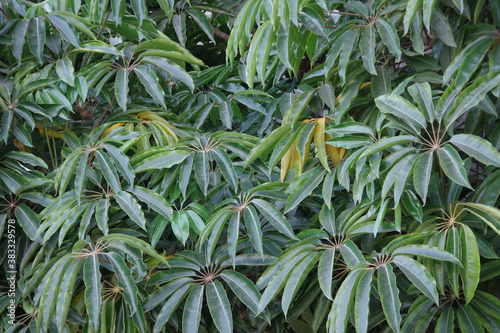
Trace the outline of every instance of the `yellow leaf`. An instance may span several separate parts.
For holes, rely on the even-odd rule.
[[[318,152],[318,157],[321,163],[325,169],[330,173],[330,169],[328,163],[326,154],[325,139],[325,132],[324,134],[325,126],[325,118],[319,118],[316,123],[316,125],[313,132],[314,134],[314,143]]]
[[[285,180],[289,167],[293,149],[295,149],[295,147],[291,146],[282,158],[281,160],[280,171],[280,178],[282,182]]]
[[[108,135],[112,130],[123,126],[126,124],[124,123],[117,123],[111,126],[102,133],[101,138],[102,139]]]

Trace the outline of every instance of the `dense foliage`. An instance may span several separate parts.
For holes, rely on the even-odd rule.
[[[312,0],[188,0],[48,0],[37,3],[21,0],[0,1],[0,102],[1,116],[0,169],[0,281],[4,287],[0,296],[1,332],[413,332],[500,332],[500,209],[500,119],[500,0],[372,0],[368,1]]]

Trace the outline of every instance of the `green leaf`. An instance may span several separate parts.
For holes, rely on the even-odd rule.
[[[377,106],[383,113],[387,113],[395,116],[405,121],[414,126],[422,128],[427,128],[427,123],[426,119],[420,110],[413,105],[405,99],[399,96],[395,95],[383,95],[376,98],[375,101]]]
[[[471,309],[466,306],[461,305],[457,312],[457,317],[459,325],[461,332],[480,333],[484,333],[484,329],[482,327],[480,319],[473,313]]]
[[[188,217],[185,212],[180,211],[182,212],[176,212],[173,214],[172,225],[172,229],[176,237],[181,243],[185,244],[185,243],[189,236],[189,221]]]
[[[66,322],[70,308],[71,303],[73,294],[75,289],[75,283],[79,273],[81,265],[83,264],[83,260],[73,260],[70,264],[64,273],[60,284],[57,298],[55,314],[56,314],[55,319],[58,330],[59,333],[63,333],[66,326]]]
[[[379,18],[375,24],[384,44],[386,45],[391,53],[396,56],[396,61],[400,61],[402,53],[401,49],[400,44],[399,38],[397,34],[397,31],[393,24],[389,22],[386,18]]]
[[[116,253],[110,252],[106,253],[106,258],[109,259],[112,265],[114,272],[118,279],[119,285],[122,288],[125,301],[131,308],[131,313],[134,314],[138,310],[137,305],[139,304],[138,293],[138,289],[134,280],[132,276],[132,272],[127,266],[124,260],[121,256]]]
[[[33,241],[42,242],[41,236],[36,237],[37,231],[40,225],[40,221],[36,214],[25,204],[21,204],[15,208],[15,213],[17,220],[23,229],[24,233]]]
[[[324,295],[329,299],[333,301],[332,292],[332,286],[333,270],[335,259],[335,249],[326,249],[319,260],[318,268],[318,272],[317,274],[320,287]]]
[[[492,144],[486,140],[477,136],[468,134],[459,134],[454,136],[448,141],[463,151],[470,156],[487,165],[494,165],[500,168],[500,154],[496,148]]]
[[[233,323],[231,309],[230,304],[225,291],[222,285],[216,280],[211,283],[207,284],[206,291],[206,295],[208,307],[212,318],[218,330],[222,333],[228,333],[233,332]]]
[[[399,247],[391,254],[394,256],[403,255],[407,255],[411,256],[412,255],[421,256],[437,260],[448,261],[452,262],[461,266],[460,260],[450,253],[437,247],[425,245],[409,245],[407,246]]]
[[[369,316],[369,305],[371,288],[371,284],[373,277],[374,270],[367,270],[361,277],[358,283],[356,290],[355,299],[354,312],[356,327],[357,332],[368,332]]]
[[[413,178],[414,186],[416,191],[422,199],[425,205],[426,200],[432,172],[433,164],[433,152],[426,152],[419,155],[418,159],[416,160],[414,169]]]
[[[113,161],[116,168],[121,175],[125,178],[129,185],[133,185],[135,176],[134,172],[131,166],[130,167],[129,159],[120,149],[108,144],[102,144]]]
[[[135,173],[151,170],[155,170],[163,168],[169,168],[173,166],[183,162],[188,156],[192,154],[191,152],[169,150],[165,149],[149,157],[143,159],[134,165],[133,165]]]
[[[263,252],[262,233],[261,228],[261,224],[256,211],[254,207],[248,205],[244,210],[244,222],[251,242],[256,251],[263,257],[264,253]]]
[[[195,174],[196,180],[200,188],[206,197],[207,193],[209,182],[209,170],[210,166],[209,165],[208,155],[207,151],[197,152],[194,159]]]
[[[431,18],[431,25],[433,29],[436,33],[439,38],[447,45],[451,47],[455,47],[457,46],[454,40],[453,33],[447,18],[441,10],[437,6],[433,10]]]
[[[203,303],[203,299],[204,285],[198,285],[193,289],[189,295],[186,300],[182,317],[182,326],[183,332],[198,332],[199,325],[201,317],[201,312]]]
[[[376,60],[375,57],[376,40],[375,39],[375,25],[370,24],[364,28],[361,33],[360,41],[360,45],[362,45],[361,49],[361,53],[363,65],[369,73],[373,75],[378,75],[374,65]]]
[[[232,214],[232,215],[229,223],[227,232],[228,236],[228,252],[233,264],[233,269],[235,265],[235,260],[238,238],[239,234],[240,222],[240,212],[236,212]]]
[[[269,203],[263,200],[259,199],[253,199],[252,202],[268,221],[281,233],[292,239],[297,239],[293,232],[293,231],[290,225],[286,220],[284,216],[276,207]]]
[[[294,257],[287,261],[284,261],[282,266],[276,266],[277,270],[268,270],[274,273],[269,280],[260,300],[258,308],[258,313],[261,313],[266,307],[278,294],[285,286],[293,269],[307,256],[311,253],[305,252],[300,252],[302,253],[297,253]],[[265,277],[265,275],[262,275],[257,283],[257,288],[259,285],[259,281]]]
[[[437,305],[439,305],[438,295],[436,287],[436,283],[430,274],[424,266],[418,262],[408,257],[404,256],[397,256],[391,261],[396,264],[411,282],[415,286],[425,295],[430,299]]]
[[[403,22],[404,24],[404,34],[406,35],[408,32],[411,24],[415,16],[418,12],[422,6],[422,4],[423,0],[409,0],[406,9],[406,11]]]
[[[80,47],[79,43],[79,39],[73,28],[67,21],[67,20],[55,14],[48,14],[47,16],[62,38],[77,48]]]
[[[488,92],[500,83],[500,72],[493,72],[482,76],[471,85],[464,90],[458,97],[452,109],[444,116],[446,128],[450,126],[468,110],[477,105],[482,100],[483,100]]]
[[[461,260],[463,266],[460,270],[460,274],[462,278],[463,288],[466,304],[468,304],[473,299],[475,291],[479,283],[481,267],[480,258],[476,238],[472,230],[466,225],[462,225],[460,234]]]
[[[454,322],[455,317],[455,313],[454,309],[448,306],[445,309],[440,316],[436,324],[435,332],[452,333],[455,331]]]
[[[99,228],[103,233],[105,235],[109,234],[108,233],[108,216],[109,202],[109,198],[105,198],[107,199],[99,199],[97,205],[95,209],[95,217],[97,224]]]
[[[101,308],[101,291],[102,287],[101,282],[101,274],[99,270],[100,265],[97,253],[86,257],[83,269],[83,279],[86,287],[84,295],[86,310],[92,326],[95,331],[97,331],[99,327],[99,319]]]
[[[459,185],[472,189],[472,188],[468,180],[466,172],[461,159],[457,151],[453,147],[447,144],[442,147],[437,149],[437,154],[439,158],[440,165],[445,174],[449,178],[454,182]]]
[[[78,48],[74,49],[69,52],[69,54],[76,53],[81,53],[86,52],[106,54],[110,54],[118,56],[123,56],[123,53],[121,51],[110,45],[101,41],[90,41],[85,43],[84,43]]]
[[[393,330],[395,332],[400,332],[401,315],[400,313],[401,303],[399,299],[399,291],[396,284],[396,278],[391,264],[379,265],[378,272],[378,291],[380,295],[380,299],[384,313],[387,319],[389,325]]]
[[[43,62],[43,50],[45,43],[45,33],[46,35],[45,28],[45,22],[43,17],[34,17],[29,20],[28,29],[28,33],[27,37],[28,41],[28,46],[30,50],[36,58],[41,65]]]
[[[130,194],[124,191],[119,191],[113,196],[119,205],[126,214],[137,224],[143,229],[146,230],[146,221],[140,205]]]
[[[157,102],[165,109],[166,107],[164,96],[165,94],[159,83],[158,77],[147,67],[143,65],[138,65],[134,67],[134,71],[139,78],[142,84],[151,97]]]
[[[237,189],[238,181],[234,167],[233,163],[228,155],[225,151],[220,148],[216,148],[211,151],[223,176],[231,185],[235,190]]]
[[[172,218],[172,208],[164,198],[155,192],[146,188],[138,186],[135,186],[129,191],[133,194],[142,202],[146,203],[149,207],[162,216],[170,221]]]
[[[142,62],[144,62],[152,64],[167,72],[171,76],[179,80],[185,84],[192,92],[194,89],[194,83],[190,75],[183,70],[182,68],[166,59],[157,57],[150,56],[142,58]]]
[[[158,318],[154,326],[153,331],[154,333],[158,333],[162,331],[163,326],[167,323],[171,316],[174,312],[179,304],[186,296],[189,292],[192,287],[192,284],[185,284],[175,291],[165,303],[162,308],[159,314],[158,313]]]
[[[196,22],[209,38],[211,41],[215,43],[214,35],[214,31],[212,26],[206,15],[197,9],[191,8],[187,10],[188,13]]]
[[[309,7],[304,7],[299,13],[299,17],[301,21],[305,26],[308,29],[318,36],[326,37],[326,33],[324,24],[323,20],[315,10]]]
[[[148,10],[146,6],[146,4],[144,0],[135,0],[131,2],[131,4],[132,8],[136,17],[137,18],[139,23],[139,27],[142,26],[143,21],[147,16]]]
[[[285,208],[285,214],[293,209],[308,196],[310,195],[315,188],[317,188],[323,179],[325,174],[325,169],[318,169],[302,179],[298,185],[294,189],[288,198]]]
[[[127,69],[119,69],[121,70],[117,70],[117,72],[114,84],[115,91],[117,102],[121,108],[126,112],[127,106],[128,94],[129,90],[128,83],[129,82],[128,77],[128,73],[129,73]]]
[[[298,263],[290,274],[283,292],[282,301],[282,307],[285,317],[286,317],[291,304],[295,296],[299,290],[307,276],[316,263],[319,259],[322,253],[311,253]]]
[[[69,85],[73,87],[75,86],[74,71],[73,63],[72,62],[69,58],[65,57],[65,58],[57,60],[56,65],[56,71],[60,79]]]
[[[425,82],[426,83],[417,83],[409,87],[408,86],[408,91],[413,98],[416,102],[427,121],[432,123],[434,120],[434,108],[432,95],[432,91],[429,83]]]
[[[409,190],[406,190],[403,195],[403,203],[405,208],[416,221],[422,222],[423,220],[423,211],[421,203],[413,192]]]
[[[100,169],[109,186],[112,188],[115,193],[121,192],[121,187],[117,172],[108,155],[97,149],[94,153],[96,157]]]
[[[369,156],[394,146],[408,143],[418,141],[418,140],[415,136],[405,135],[400,135],[400,136],[384,138],[378,141],[372,145],[362,151],[362,153],[358,159],[362,159]]]
[[[12,53],[14,56],[18,61],[18,65],[22,64],[21,63],[23,47],[25,42],[25,37],[27,33],[28,29],[28,24],[30,20],[25,19],[27,20],[23,20],[19,21],[14,30],[12,34],[13,38],[12,43]]]
[[[361,274],[366,272],[362,269],[356,269],[349,273],[338,290],[328,317],[327,326],[330,332],[342,333],[345,332],[351,310],[354,302],[354,298],[357,284]]]
[[[238,272],[230,270],[224,270],[221,274],[222,279],[226,282],[233,292],[238,298],[243,303],[255,314],[259,313],[258,312],[258,307],[261,296],[254,284],[244,275]]]
[[[288,128],[288,130],[294,127],[297,121],[301,116],[303,112],[304,112],[315,93],[315,89],[311,91],[305,92],[301,94],[297,97],[293,103],[283,116],[282,125],[280,128]]]

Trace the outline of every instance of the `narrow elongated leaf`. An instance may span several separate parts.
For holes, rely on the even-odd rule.
[[[445,123],[447,128],[451,125],[468,110],[477,105],[486,95],[486,93],[495,87],[500,83],[500,72],[493,72],[482,76],[460,94],[453,107],[448,113],[444,115]]]
[[[117,201],[119,205],[126,214],[137,224],[146,231],[146,221],[140,205],[130,194],[124,191],[120,191],[114,195],[115,200]]]
[[[263,257],[264,253],[263,252],[262,233],[260,220],[256,211],[254,207],[250,206],[247,206],[244,211],[244,222],[251,242],[256,251]]]
[[[378,290],[383,310],[389,325],[393,330],[395,332],[400,332],[401,315],[400,313],[401,303],[399,299],[399,291],[396,284],[396,278],[391,264],[380,265],[378,269]]]
[[[42,64],[43,62],[43,50],[45,43],[46,34],[45,29],[45,22],[43,17],[34,17],[29,20],[28,29],[28,33],[27,37],[28,41],[28,46],[30,50],[35,56],[39,63]]]
[[[103,151],[96,150],[95,155],[101,171],[108,184],[116,193],[121,191],[121,187],[120,183],[116,169],[108,155],[102,152]]]
[[[413,180],[415,189],[425,204],[426,200],[432,172],[433,162],[433,152],[425,152],[419,156],[415,163],[415,166],[413,176]]]
[[[418,126],[424,129],[427,125],[426,119],[420,110],[413,105],[405,99],[399,96],[395,95],[383,95],[376,98],[375,101],[377,106],[383,113],[387,113],[395,116],[402,119],[415,126]]]
[[[134,181],[135,175],[131,166],[130,167],[129,159],[121,150],[112,145],[104,144],[103,146],[113,161],[116,168],[121,175],[128,181],[129,185],[133,185]]]
[[[369,316],[369,306],[371,286],[374,270],[367,270],[361,277],[357,286],[355,297],[354,313],[357,332],[368,332]]]
[[[227,270],[221,273],[222,278],[228,285],[241,302],[245,304],[250,310],[256,314],[258,313],[258,307],[261,296],[253,282],[251,281],[244,275],[235,271]]]
[[[454,330],[454,325],[455,313],[454,309],[448,306],[445,309],[440,316],[436,324],[436,327],[435,332],[452,333],[456,330]]]
[[[365,27],[361,32],[360,43],[362,45],[361,49],[361,53],[363,64],[366,69],[369,73],[373,75],[377,75],[377,72],[375,68],[375,50],[376,46],[375,35],[375,25],[371,24]]]
[[[297,206],[306,197],[310,195],[314,189],[316,189],[323,179],[326,171],[322,169],[318,169],[302,180],[292,192],[288,198],[285,208],[285,213],[289,212]]]
[[[466,225],[462,225],[460,233],[461,261],[463,266],[460,270],[460,274],[463,284],[463,288],[466,304],[468,304],[473,299],[475,291],[479,282],[480,276],[481,266],[478,248],[476,238],[470,227]]]
[[[399,36],[398,38],[397,31],[393,25],[385,18],[380,18],[382,19],[377,20],[375,24],[384,44],[388,47],[389,51],[396,56],[396,61],[400,61],[402,53],[400,45]]]
[[[232,187],[236,190],[238,182],[234,166],[229,156],[225,151],[220,148],[216,148],[212,150],[212,153],[222,174],[226,180],[230,183]]]
[[[338,290],[328,317],[327,326],[330,332],[342,333],[345,332],[351,310],[353,305],[356,288],[359,278],[364,271],[363,269],[356,269],[348,274],[348,275]]]
[[[139,186],[135,186],[129,191],[133,194],[142,202],[146,203],[152,209],[167,219],[172,219],[172,208],[164,198],[155,192],[145,188]]]
[[[23,48],[25,41],[25,37],[27,33],[29,20],[21,20],[16,26],[12,34],[13,38],[12,43],[12,53],[14,56],[18,61],[18,65],[22,64],[21,63],[22,54]]]
[[[182,317],[182,326],[183,332],[198,332],[199,325],[201,317],[201,312],[203,303],[203,299],[204,285],[198,285],[193,289],[189,295],[186,300]]]
[[[500,154],[496,148],[492,144],[486,140],[477,136],[468,134],[459,134],[454,136],[448,141],[466,153],[470,156],[487,165],[494,165],[498,167],[500,166]]]
[[[480,320],[471,309],[465,306],[461,305],[457,312],[457,317],[459,325],[461,332],[484,333],[484,329],[482,327]]]
[[[276,207],[269,203],[261,199],[253,199],[252,202],[257,208],[264,216],[277,230],[285,235],[290,238],[295,239],[296,238],[290,225],[286,220],[286,219],[283,215]]]
[[[73,87],[74,87],[75,83],[74,72],[74,68],[73,64],[69,58],[65,57],[62,59],[57,60],[56,65],[56,71],[60,79],[69,85]]]
[[[119,285],[123,290],[124,299],[126,303],[130,306],[131,312],[133,314],[138,311],[137,307],[139,300],[137,295],[138,289],[134,280],[132,276],[132,272],[127,266],[123,258],[119,255],[117,253],[109,252],[106,256],[111,262],[114,272],[118,279]]]
[[[415,286],[425,295],[430,299],[437,305],[439,305],[438,296],[436,287],[436,283],[425,267],[421,264],[414,260],[405,256],[398,256],[393,259],[393,261],[413,284]]]
[[[321,256],[321,253],[311,253],[305,258],[294,268],[289,277],[286,285],[284,289],[281,303],[282,307],[285,317],[286,317],[291,304],[295,296],[299,290],[303,283],[309,273]]]
[[[147,67],[143,65],[138,65],[134,67],[134,71],[139,78],[142,84],[145,88],[149,95],[164,108],[166,107],[164,96],[165,94],[159,83],[158,77]]]
[[[452,255],[452,254],[437,247],[425,245],[410,245],[397,248],[392,254],[393,256],[402,255],[413,255],[426,257],[437,260],[448,261],[453,262],[461,266],[459,259]]]
[[[165,150],[157,153],[140,161],[134,165],[134,172],[137,173],[144,171],[153,170],[164,168],[169,168],[182,162],[190,155],[192,154],[191,152],[177,151],[169,150]]]
[[[182,68],[166,59],[157,57],[148,56],[143,58],[142,61],[148,63],[152,64],[166,71],[170,75],[187,85],[190,90],[194,90],[194,83],[190,75],[183,70]]]
[[[116,75],[114,84],[116,99],[120,107],[125,111],[127,110],[127,104],[129,88],[128,85],[129,81],[128,79],[129,71],[126,69],[118,69]]]
[[[109,198],[105,198],[107,199],[99,199],[96,207],[95,208],[95,220],[96,218],[97,225],[104,235],[108,235],[108,216],[109,202]]]
[[[437,154],[439,158],[440,165],[447,177],[449,177],[451,180],[459,185],[472,189],[472,188],[468,180],[466,172],[461,159],[458,153],[453,147],[447,144],[437,150]]]
[[[198,152],[195,156],[194,160],[195,174],[196,180],[205,197],[207,194],[208,187],[209,183],[209,167],[210,169],[208,158],[208,153],[204,151]]]
[[[98,256],[99,255],[95,254],[87,257],[84,264],[83,271],[83,279],[86,287],[84,296],[85,300],[86,308],[87,313],[90,319],[89,321],[96,332],[99,327],[99,320],[101,308],[101,291],[102,287],[101,282],[101,274],[99,268],[100,266]]]
[[[40,236],[35,237],[38,229],[40,225],[40,220],[36,215],[29,207],[24,204],[21,204],[15,208],[15,213],[16,217],[24,232],[31,240],[36,241],[41,243],[42,240]]]
[[[206,295],[208,307],[213,320],[218,330],[222,333],[229,333],[233,332],[233,325],[231,309],[230,304],[225,291],[222,285],[216,279],[213,283],[209,283],[206,287]]]
[[[334,263],[335,259],[335,249],[326,249],[323,253],[319,261],[318,268],[318,279],[320,287],[324,295],[329,299],[333,301],[331,286],[332,286],[333,270]]]
[[[154,333],[158,333],[162,331],[163,326],[167,323],[173,313],[176,309],[179,304],[186,296],[189,292],[192,287],[192,284],[185,284],[175,291],[165,303],[162,308],[159,314],[158,313],[158,318],[154,326],[153,331]]]

